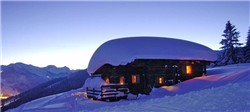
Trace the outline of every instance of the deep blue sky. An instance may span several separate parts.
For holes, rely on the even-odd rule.
[[[51,64],[58,66],[67,66],[73,69],[82,69],[86,68],[91,57],[95,50],[103,43],[111,39],[132,36],[155,36],[179,38],[199,43],[207,46],[217,51],[221,46],[219,43],[223,37],[221,35],[225,27],[226,22],[230,20],[232,24],[236,26],[237,30],[240,31],[240,42],[245,43],[250,20],[249,13],[249,2],[162,2],[78,2],[64,2],[2,2],[2,60],[4,65],[17,62],[22,62],[39,66],[45,66]]]

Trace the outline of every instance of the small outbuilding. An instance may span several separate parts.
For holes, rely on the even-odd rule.
[[[206,66],[217,59],[217,56],[213,50],[207,47],[200,44],[184,40],[170,38],[160,37],[128,37],[126,38],[121,38],[108,41],[103,44],[96,50],[91,59],[88,66],[87,70],[89,74],[93,77],[98,76],[102,78],[106,83],[112,85],[116,85],[116,88],[119,88],[119,84],[122,88],[126,87],[129,91],[129,93],[136,94],[150,94],[152,88],[157,87],[172,85],[176,84],[183,81],[206,74]]]

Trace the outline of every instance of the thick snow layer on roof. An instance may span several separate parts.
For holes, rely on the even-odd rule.
[[[95,52],[92,57],[89,63],[87,71],[90,73],[94,73],[98,68],[105,64],[110,64],[114,66],[123,65],[125,65],[135,60],[136,59],[169,59],[192,60],[198,60],[215,61],[217,57],[214,51],[211,49],[207,47],[193,42],[182,40],[170,38],[156,37],[127,37],[129,38],[124,38],[116,39],[108,41],[100,46]]]

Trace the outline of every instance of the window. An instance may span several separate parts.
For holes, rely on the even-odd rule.
[[[139,75],[134,75],[136,74],[132,75],[132,84],[140,83],[140,80]]]
[[[164,78],[163,77],[159,77],[158,79],[158,83],[161,84],[163,84],[164,80]]]
[[[120,84],[123,85],[125,81],[125,80],[124,76],[121,76],[120,79]]]
[[[136,75],[132,75],[132,84],[135,84],[136,82]]]
[[[191,65],[187,65],[186,68],[186,74],[192,74],[192,66]]]
[[[110,81],[108,77],[106,77],[105,80],[106,83],[110,83]]]

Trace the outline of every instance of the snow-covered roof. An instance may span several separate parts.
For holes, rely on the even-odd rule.
[[[97,69],[105,64],[110,64],[114,66],[122,65],[126,65],[128,63],[132,62],[136,59],[167,59],[190,60],[198,60],[215,61],[217,58],[217,56],[213,50],[207,47],[200,44],[184,40],[170,38],[160,37],[128,37],[126,38],[121,38],[108,41],[103,44],[96,50],[91,59],[88,66],[87,71],[90,73],[94,73]]]

